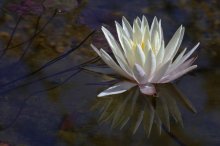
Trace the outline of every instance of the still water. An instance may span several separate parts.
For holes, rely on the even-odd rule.
[[[128,1],[124,0],[99,0],[49,0],[43,1],[43,8],[29,0],[25,7],[18,12],[17,6],[21,7],[18,1],[1,1],[0,26],[0,46],[1,50],[0,65],[0,146],[113,146],[119,146],[123,145],[130,146],[179,146],[220,146],[220,140],[220,63],[219,59],[220,55],[220,16],[219,1],[215,0],[198,1],[182,0],[132,0]],[[178,88],[195,106],[197,113],[193,113],[181,104],[177,105],[182,115],[182,122],[175,122],[175,118],[170,120],[170,133],[166,128],[158,129],[155,121],[148,137],[145,131],[145,127],[141,125],[136,129],[136,133],[132,134],[131,126],[125,124],[123,128],[112,126],[111,119],[114,123],[114,117],[123,116],[113,109],[119,109],[127,105],[125,115],[130,112],[132,107],[128,104],[130,100],[127,96],[114,99],[97,99],[96,95],[110,85],[97,84],[108,77],[81,69],[85,62],[92,64],[97,62],[96,55],[90,46],[91,42],[101,47],[107,47],[104,37],[100,30],[102,25],[114,30],[114,20],[121,21],[121,17],[125,16],[130,22],[137,16],[146,15],[150,23],[155,15],[161,20],[166,43],[170,39],[175,31],[181,24],[187,28],[181,47],[192,48],[199,40],[201,44],[195,54],[199,56],[196,62],[199,68],[174,83]],[[119,114],[109,118],[103,118],[103,110],[110,108],[109,114]],[[137,99],[135,111],[139,115],[138,109],[141,99]]]

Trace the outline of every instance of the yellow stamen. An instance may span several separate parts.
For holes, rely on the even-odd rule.
[[[142,50],[145,46],[145,43],[143,41],[141,44]]]

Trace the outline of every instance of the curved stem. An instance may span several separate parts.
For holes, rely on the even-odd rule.
[[[12,32],[11,34],[8,42],[6,48],[3,49],[1,55],[0,54],[0,59],[5,55],[8,49],[11,49],[9,47],[12,41],[16,31],[20,22],[21,22],[22,18],[22,16],[19,16],[19,17]]]
[[[18,61],[19,62],[22,60],[28,51],[34,40],[37,35],[38,28],[40,23],[40,20],[42,16],[41,14],[39,17],[38,15],[37,22],[35,28],[34,34],[33,35],[25,48],[23,52]]]
[[[95,31],[92,31],[86,38],[79,43],[76,47],[72,48],[68,51],[62,55],[59,56],[46,63],[34,71],[32,72],[17,78],[18,79],[15,79],[9,82],[2,85],[1,86],[1,87],[5,87],[15,83],[19,81],[27,78],[34,75],[40,71],[44,69],[49,66],[50,66],[60,60],[68,56],[69,55],[82,45],[86,42],[89,37],[95,33]]]
[[[38,79],[33,80],[25,83],[18,86],[13,87],[2,92],[0,92],[0,94],[5,94],[19,88],[30,85],[37,82],[50,78],[66,73],[72,71],[79,69],[82,67],[87,65],[91,63],[95,63],[95,62],[99,61],[100,58],[98,57],[96,57],[79,65],[66,69],[62,71],[57,72],[47,76],[42,77]]]
[[[36,35],[34,35],[25,41],[24,41],[13,46],[9,47],[9,49],[15,48],[23,45],[31,40],[38,35],[43,31],[44,31],[44,30],[50,22],[54,19],[58,12],[57,11],[56,9],[55,12],[53,14],[48,20],[35,34]]]

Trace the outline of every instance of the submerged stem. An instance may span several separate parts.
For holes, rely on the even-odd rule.
[[[19,16],[19,17],[16,23],[14,28],[13,29],[12,33],[11,34],[8,42],[6,48],[3,49],[1,55],[0,54],[0,59],[5,55],[8,49],[10,49],[10,47],[9,47],[12,41],[14,36],[19,24],[20,24],[21,20],[22,20],[22,16]]]
[[[18,77],[18,78],[11,81],[0,86],[5,87],[15,83],[19,81],[27,78],[34,75],[40,71],[44,69],[49,66],[50,66],[60,60],[61,60],[69,55],[77,49],[86,42],[86,41],[89,37],[95,33],[95,30],[93,31],[83,40],[75,47],[70,49],[70,50],[63,54],[57,57],[46,63],[34,71],[25,75]]]
[[[38,79],[33,80],[25,83],[18,86],[13,87],[6,90],[2,92],[0,92],[1,94],[5,94],[19,88],[30,85],[43,80],[57,76],[65,73],[79,69],[84,66],[88,65],[88,64],[97,62],[100,59],[97,57],[94,58],[81,64],[67,69],[54,73],[50,75],[45,76]]]
[[[38,29],[40,22],[41,17],[42,19],[42,15],[40,15],[39,17],[38,15],[37,22],[35,28],[34,34],[33,35],[30,39],[22,54],[19,59],[18,62],[20,62],[24,57],[28,51],[34,40],[37,35]]]

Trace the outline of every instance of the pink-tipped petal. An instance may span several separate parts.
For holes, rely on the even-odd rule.
[[[156,90],[154,86],[155,85],[149,84],[145,84],[147,85],[139,85],[140,91],[144,94],[148,95],[152,95],[156,94]]]
[[[148,77],[147,77],[145,72],[142,67],[138,64],[135,64],[133,70],[133,74],[135,75],[133,75],[136,81],[140,84],[146,84],[148,80]]]
[[[177,79],[178,78],[191,71],[195,69],[196,67],[197,69],[197,65],[192,65],[194,66],[191,66],[181,71],[180,71],[173,75],[169,75],[162,79],[161,79],[160,83],[167,83]]]
[[[168,69],[170,65],[171,61],[168,61],[168,62],[164,64],[160,67],[158,69],[155,73],[155,74],[151,80],[150,78],[150,82],[153,83],[159,83],[160,79],[164,76]]]
[[[167,74],[171,75],[175,75],[177,73],[182,71],[183,70],[187,69],[188,68],[193,64],[197,57],[195,57],[188,59],[188,60],[181,64],[172,71],[169,73]]]

